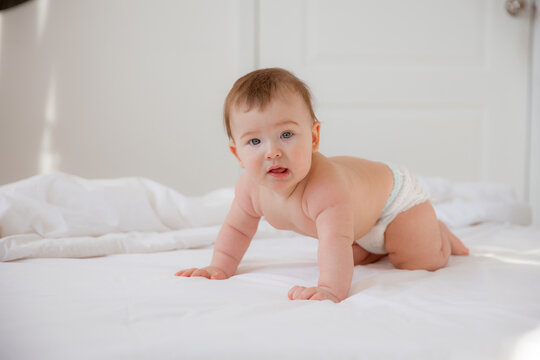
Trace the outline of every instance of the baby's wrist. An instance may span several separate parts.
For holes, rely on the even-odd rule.
[[[238,261],[237,261],[229,255],[218,250],[217,249],[214,253],[210,266],[217,268],[224,272],[228,277],[234,275],[238,266]]]
[[[209,268],[222,272],[225,274],[226,278],[228,278],[232,276],[236,270],[237,269],[228,269],[227,267],[223,266],[220,264],[216,264],[212,262],[208,267]]]
[[[336,291],[336,289],[334,289],[328,286],[322,285],[318,285],[319,288],[327,292],[331,295],[335,297],[337,300],[339,302],[343,300],[347,297],[347,294],[340,296],[341,295],[339,291]]]

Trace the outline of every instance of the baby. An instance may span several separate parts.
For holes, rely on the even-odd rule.
[[[412,270],[419,269],[434,271],[445,266],[450,255],[467,255],[469,251],[464,245],[437,217],[427,195],[413,176],[405,169],[393,167],[386,164],[353,157],[326,157],[318,152],[320,125],[312,109],[310,92],[304,83],[288,71],[277,68],[255,70],[237,80],[226,98],[224,109],[224,120],[230,141],[229,148],[245,170],[238,181],[232,206],[217,237],[211,265],[203,268],[194,268],[178,271],[177,276],[200,276],[212,279],[226,279],[234,274],[255,233],[262,215],[274,228],[291,230],[318,239],[318,262],[320,273],[318,285],[313,287],[294,286],[287,295],[292,300],[329,300],[339,302],[348,296],[352,280],[354,266],[372,263],[387,255],[395,268]]]

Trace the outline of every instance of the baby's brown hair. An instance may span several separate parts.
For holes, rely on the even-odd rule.
[[[290,72],[281,68],[267,68],[253,71],[243,76],[236,81],[226,97],[224,108],[224,122],[229,139],[233,139],[230,126],[230,112],[232,107],[243,103],[247,105],[248,111],[254,106],[262,110],[279,94],[286,90],[299,94],[302,98],[306,105],[314,122],[318,121],[313,111],[310,92],[307,85]]]

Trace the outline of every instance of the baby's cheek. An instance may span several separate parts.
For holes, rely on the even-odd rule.
[[[301,171],[308,172],[311,166],[311,159],[312,155],[311,152],[307,153],[307,152],[300,150],[296,150],[293,155],[295,160],[297,170]]]

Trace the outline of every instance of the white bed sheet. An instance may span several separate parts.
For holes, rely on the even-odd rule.
[[[397,270],[385,259],[375,264],[356,267],[350,297],[340,303],[287,300],[287,292],[294,285],[313,285],[317,282],[316,240],[302,236],[254,239],[235,277],[222,281],[172,276],[178,269],[206,265],[211,258],[212,246],[146,254],[122,254],[83,259],[37,258],[0,263],[0,359],[11,359],[305,359],[539,359],[540,352],[540,231],[515,225],[483,224],[455,231],[471,249],[470,257],[452,257],[447,267],[436,272]]]

